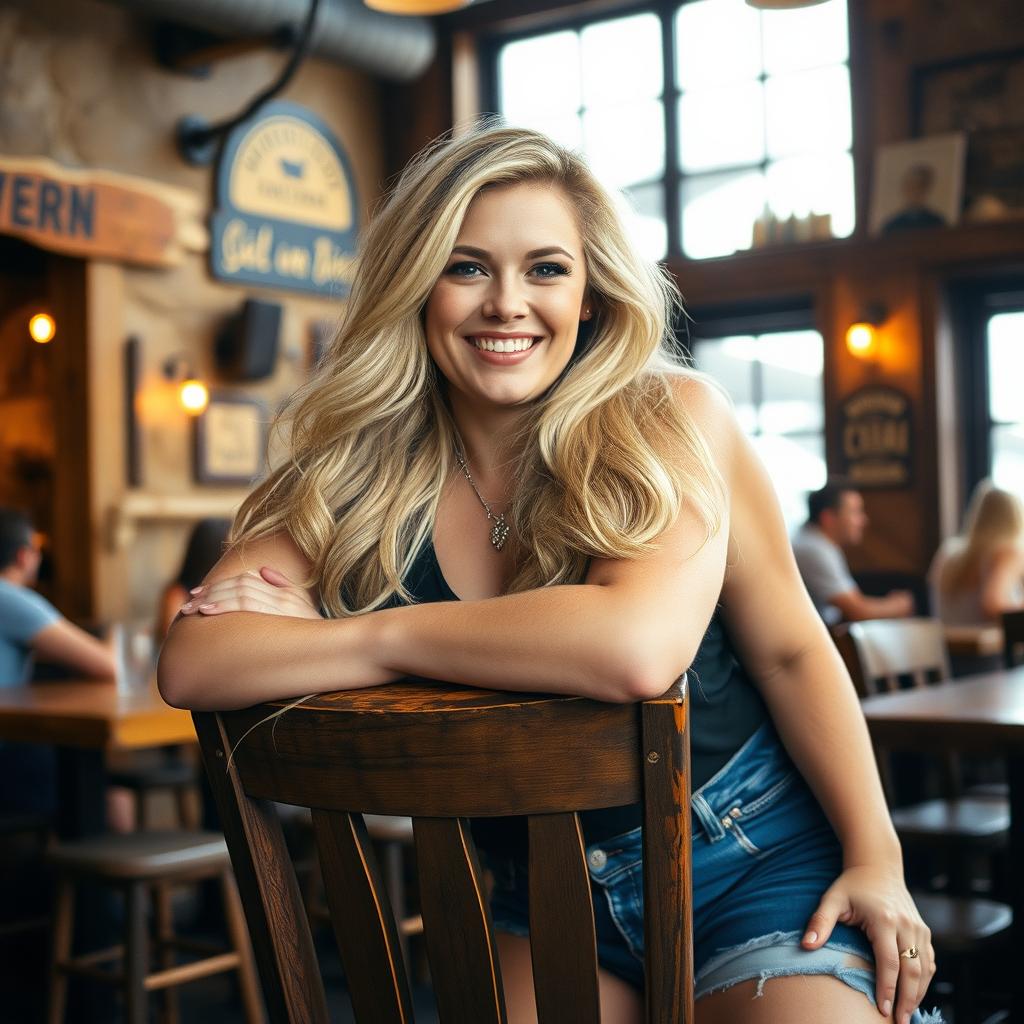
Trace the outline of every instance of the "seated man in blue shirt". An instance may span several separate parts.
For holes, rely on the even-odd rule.
[[[18,510],[0,507],[0,687],[19,685],[29,680],[34,655],[63,665],[84,676],[113,679],[115,672],[115,656],[110,648],[67,620],[44,598],[30,589],[37,576],[41,556],[38,541],[30,519]],[[0,813],[52,812],[54,801],[54,770],[52,749],[25,744],[0,742]]]

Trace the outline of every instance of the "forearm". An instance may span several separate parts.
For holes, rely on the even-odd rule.
[[[817,798],[842,844],[846,866],[887,861],[899,867],[901,852],[884,797],[866,724],[842,661],[829,638],[817,636],[804,650],[760,686],[785,747]]]

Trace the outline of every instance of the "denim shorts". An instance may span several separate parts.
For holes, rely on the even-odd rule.
[[[799,943],[822,896],[842,870],[842,850],[829,823],[768,722],[761,726],[722,769],[691,797],[695,997],[701,997],[756,978],[756,996],[773,976],[831,974],[862,993],[874,1004],[874,970],[848,964],[849,954],[873,964],[872,947],[861,930],[837,923],[827,943],[819,950],[805,951]],[[643,897],[641,829],[586,846],[600,965],[639,989],[643,987]],[[520,858],[487,856],[494,878],[490,909],[495,928],[520,936],[528,936],[528,887],[525,862]],[[912,1024],[941,1024],[941,1016],[916,1012]]]

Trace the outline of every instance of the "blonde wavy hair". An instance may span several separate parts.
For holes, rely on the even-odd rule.
[[[443,137],[412,160],[361,240],[351,294],[336,334],[313,379],[294,395],[278,424],[288,457],[246,498],[231,533],[235,545],[285,530],[312,565],[324,609],[334,618],[367,612],[399,599],[410,601],[402,580],[432,529],[443,487],[453,468],[457,432],[445,396],[445,381],[429,355],[423,325],[423,309],[448,260],[469,205],[483,189],[529,182],[558,187],[573,205],[582,239],[594,316],[592,332],[553,387],[524,413],[521,428],[509,444],[516,491],[508,512],[515,569],[509,592],[581,580],[590,557],[631,558],[645,552],[686,506],[699,516],[709,538],[721,522],[723,490],[710,451],[673,389],[673,377],[698,376],[673,357],[668,326],[681,301],[670,277],[635,253],[610,198],[579,156],[534,131],[484,123],[460,137]]]
[[[943,566],[937,583],[941,592],[947,594],[978,586],[985,566],[995,552],[1008,547],[1021,547],[1024,543],[1024,503],[1013,493],[996,487],[988,480],[983,480],[974,491],[965,518],[964,533],[956,539],[953,552]]]

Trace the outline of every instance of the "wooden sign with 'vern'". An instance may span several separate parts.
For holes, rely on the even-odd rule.
[[[208,247],[208,234],[201,221],[203,212],[199,198],[186,190],[153,181],[106,171],[68,169],[46,158],[14,158],[0,155],[0,233],[19,237],[43,249],[74,256],[158,267],[178,265],[187,251],[205,251]]]

